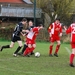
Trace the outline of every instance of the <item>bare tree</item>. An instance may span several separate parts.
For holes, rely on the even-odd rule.
[[[71,9],[71,5],[73,1],[74,0],[36,0],[37,4],[37,7],[39,7],[51,17],[51,21],[53,22],[54,21],[56,17],[60,17],[61,19],[61,21],[65,22],[67,24],[72,21],[71,18],[72,14],[69,14],[69,12]],[[33,1],[35,0],[31,0]],[[68,19],[68,23],[67,21]]]

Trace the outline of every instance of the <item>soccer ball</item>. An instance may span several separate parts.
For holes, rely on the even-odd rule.
[[[40,57],[40,53],[38,52],[36,52],[35,55],[35,57]]]

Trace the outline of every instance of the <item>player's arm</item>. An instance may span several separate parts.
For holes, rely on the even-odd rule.
[[[22,36],[26,36],[25,35],[22,31],[23,31],[23,26],[19,25],[18,31],[19,31]]]
[[[67,35],[69,33],[71,33],[71,25],[66,31]]]
[[[68,33],[66,34],[71,33],[71,26],[67,29],[66,25],[65,27],[64,25],[65,32]]]
[[[39,28],[36,27],[32,28],[32,30],[33,32],[37,32],[39,30],[37,29]]]
[[[23,33],[29,33],[29,30],[22,30]]]
[[[26,35],[22,32],[19,33],[23,36],[24,36]]]
[[[50,33],[53,26],[52,25],[51,23],[50,26],[48,28],[48,32]]]
[[[29,32],[29,30],[22,30],[21,34],[22,36],[26,36]]]
[[[59,35],[61,38],[62,34],[62,25],[60,28],[60,33]]]
[[[49,27],[48,26],[48,31],[50,38],[52,36],[51,31],[51,30],[53,27],[53,25],[51,23]]]

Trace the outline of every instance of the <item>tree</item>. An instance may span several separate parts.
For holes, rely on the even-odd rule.
[[[73,1],[74,0],[36,0],[37,4],[37,7],[39,7],[51,17],[51,22],[53,22],[54,21],[56,17],[60,17],[62,22],[64,22],[67,26],[70,22],[71,24],[72,19],[70,18],[72,18],[72,14],[69,14],[69,12],[71,9],[71,5]]]

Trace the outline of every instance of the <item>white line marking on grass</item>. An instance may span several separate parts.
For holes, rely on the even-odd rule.
[[[67,47],[65,47],[66,51],[70,54],[71,54],[71,52],[69,48]]]

